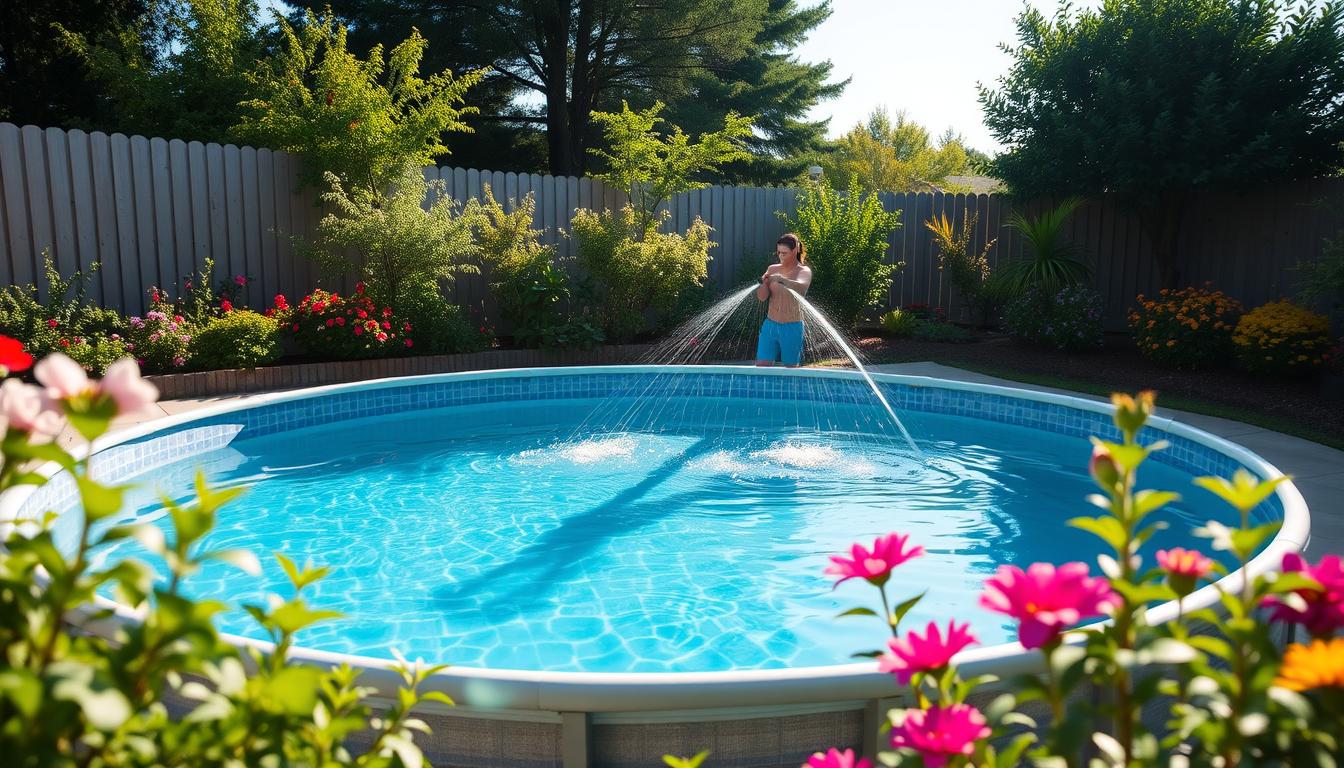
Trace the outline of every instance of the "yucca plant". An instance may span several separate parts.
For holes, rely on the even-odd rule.
[[[1084,282],[1091,277],[1091,267],[1080,259],[1078,247],[1063,238],[1065,224],[1083,201],[1072,196],[1054,208],[1030,219],[1014,211],[1009,220],[1009,226],[1022,235],[1026,242],[1028,254],[1027,258],[1015,259],[1003,269],[1003,278],[1007,290],[1014,296],[1023,294],[1034,285],[1047,295],[1052,295],[1064,286]]]

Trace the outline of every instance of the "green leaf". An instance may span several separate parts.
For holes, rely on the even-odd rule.
[[[87,478],[81,476],[76,478],[77,484],[86,518],[91,523],[116,514],[122,509],[124,493],[128,488],[103,485]]]
[[[1233,551],[1248,558],[1263,545],[1265,541],[1277,534],[1283,524],[1280,520],[1249,529],[1234,529],[1231,533],[1231,539]]]
[[[48,443],[36,444],[30,443],[19,433],[15,432],[6,436],[3,445],[5,455],[21,462],[33,461],[54,462],[68,471],[73,471],[76,465],[76,459],[56,443]]]
[[[1176,493],[1146,489],[1138,491],[1134,496],[1134,509],[1136,521],[1159,509],[1164,506],[1180,499],[1180,495]]]
[[[1090,532],[1101,539],[1118,552],[1122,552],[1125,545],[1125,531],[1119,520],[1111,516],[1100,516],[1098,517],[1079,517],[1068,520],[1066,524],[1071,527]]]
[[[287,714],[299,717],[307,717],[311,715],[316,704],[319,684],[322,673],[321,669],[312,666],[296,665],[283,667],[271,677],[262,678],[263,686],[262,694],[273,707]]]
[[[455,706],[454,700],[448,695],[440,691],[429,691],[421,694],[420,697],[422,701],[436,702],[450,707]]]
[[[307,608],[301,601],[291,601],[285,603],[270,613],[270,622],[283,632],[291,634],[312,624],[329,619],[338,618],[342,616],[341,612],[326,610],[314,610]]]
[[[394,735],[384,736],[384,742],[396,755],[400,760],[404,768],[420,768],[423,764],[423,755],[420,749],[410,740]]]
[[[897,605],[893,610],[890,619],[890,624],[894,627],[898,626],[911,609],[921,601],[927,592],[927,590]]]
[[[667,754],[663,755],[663,760],[666,766],[670,768],[698,768],[710,754],[710,750],[705,750],[689,758],[678,757],[673,755]]]
[[[325,577],[329,571],[327,567],[315,568],[304,567],[301,571],[292,560],[280,553],[276,553],[276,557],[296,590],[301,590],[308,585]]]
[[[10,701],[21,714],[29,719],[35,717],[41,708],[43,693],[41,682],[29,670],[20,668],[10,668],[0,672],[0,696]]]
[[[878,616],[877,612],[864,607],[855,607],[836,615],[836,618],[851,616],[863,616],[876,617]]]
[[[1197,478],[1194,483],[1218,496],[1232,506],[1244,512],[1248,512],[1273,494],[1278,485],[1289,480],[1289,476],[1281,476],[1262,481],[1243,468],[1238,468],[1230,481],[1213,475]]]

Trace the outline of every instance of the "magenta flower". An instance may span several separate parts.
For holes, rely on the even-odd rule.
[[[945,638],[934,621],[929,623],[923,636],[915,630],[908,632],[903,638],[888,640],[889,652],[879,657],[879,671],[894,673],[899,683],[903,685],[909,682],[914,673],[928,671],[946,666],[955,654],[977,641],[970,631],[968,622],[958,626],[954,620],[950,620]]]
[[[247,278],[243,275],[235,275],[234,281],[237,286],[245,286],[247,283]]]
[[[1302,588],[1294,592],[1305,602],[1305,608],[1292,606],[1276,596],[1267,597],[1263,604],[1272,608],[1271,620],[1302,624],[1314,638],[1327,638],[1344,626],[1344,560],[1338,555],[1326,555],[1314,566],[1310,565],[1297,553],[1288,553],[1283,556],[1282,568],[1285,573],[1300,573],[1320,584],[1320,589]]]
[[[926,768],[943,768],[955,755],[971,755],[974,751],[976,741],[988,737],[991,731],[983,714],[973,707],[965,704],[953,704],[924,710],[907,710],[901,722],[892,727],[890,738],[891,747],[911,749],[919,753]]]
[[[894,568],[907,561],[923,554],[925,549],[921,546],[914,546],[907,550],[908,536],[893,533],[875,539],[871,551],[856,542],[852,547],[850,557],[839,555],[831,557],[832,563],[826,570],[826,574],[839,575],[836,586],[851,578],[860,577],[876,585],[884,583],[887,577]]]
[[[1019,640],[1024,647],[1030,649],[1038,648],[1056,640],[1063,630],[1085,619],[1103,614],[1109,607],[1119,605],[1120,600],[1106,579],[1089,577],[1087,564],[1079,562],[1070,562],[1057,567],[1048,563],[1032,563],[1025,572],[1016,566],[1000,566],[996,574],[987,581],[979,602],[982,607],[1019,619]]]
[[[1206,577],[1213,570],[1213,561],[1198,551],[1175,547],[1169,550],[1159,550],[1155,556],[1159,565],[1167,574],[1168,583],[1178,594],[1185,595],[1191,592],[1199,579]]]
[[[827,753],[817,752],[811,756],[801,768],[872,768],[872,763],[866,758],[856,758],[853,749],[847,749],[842,752],[832,747]]]

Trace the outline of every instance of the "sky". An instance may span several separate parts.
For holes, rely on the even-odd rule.
[[[886,106],[891,113],[902,110],[936,136],[950,127],[964,136],[968,145],[992,154],[1002,148],[983,125],[976,83],[990,85],[1009,68],[1010,58],[997,46],[1015,41],[1014,19],[1028,2],[1049,16],[1057,7],[1057,0],[832,0],[833,14],[796,51],[802,62],[832,61],[833,79],[854,78],[839,98],[821,104],[808,115],[812,119],[831,117],[830,136],[844,134],[878,106]],[[1099,7],[1102,0],[1077,0],[1074,8]]]

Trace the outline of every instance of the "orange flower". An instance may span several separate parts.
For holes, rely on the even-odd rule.
[[[1278,678],[1274,680],[1275,685],[1289,690],[1300,691],[1323,687],[1344,688],[1344,638],[1337,637],[1328,641],[1314,640],[1310,645],[1292,644],[1286,650]]]

